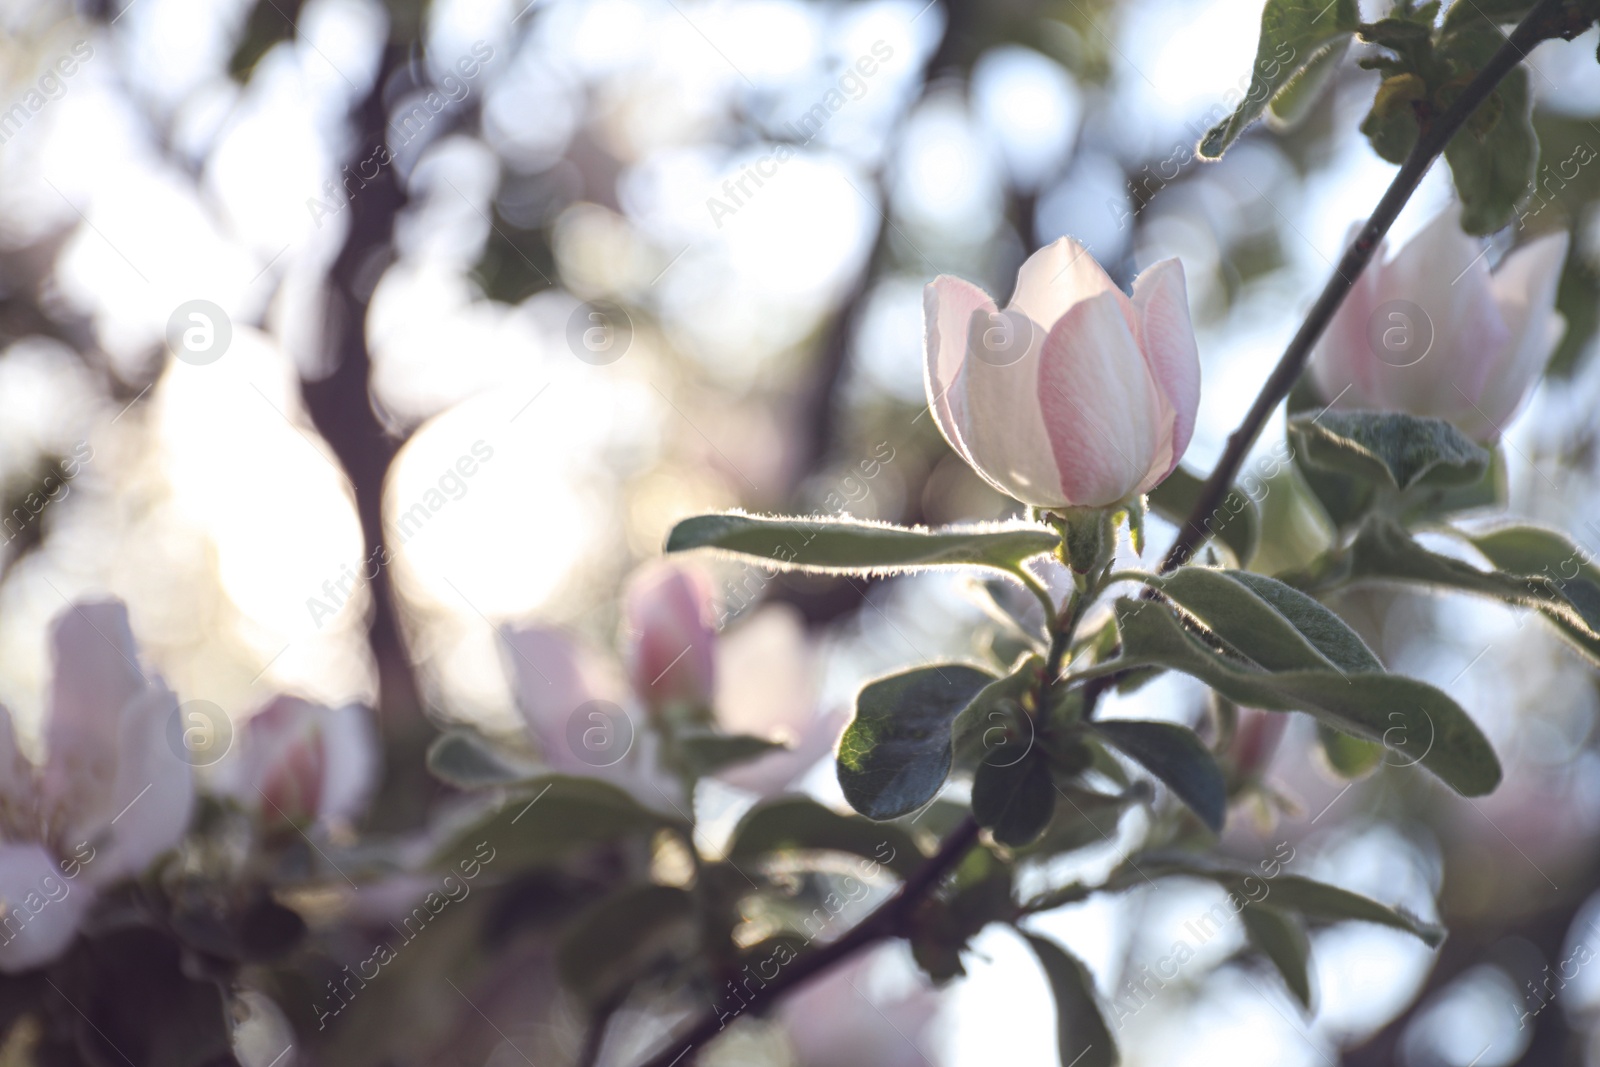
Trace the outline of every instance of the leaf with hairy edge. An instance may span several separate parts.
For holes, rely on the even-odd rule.
[[[1353,670],[1382,672],[1382,665],[1354,632],[1326,608],[1308,596],[1273,579],[1247,573],[1190,566],[1166,576],[1140,576],[1140,580],[1162,592],[1239,653],[1268,670],[1330,670],[1343,673]]]
[[[1487,534],[1463,535],[1498,566],[1503,560],[1507,569],[1486,572],[1460,560],[1429,551],[1391,520],[1376,516],[1368,518],[1349,547],[1343,565],[1333,577],[1353,580],[1370,579],[1415,582],[1475,593],[1539,610],[1573,646],[1600,664],[1600,603],[1596,603],[1596,575],[1578,547],[1566,545],[1560,535],[1534,527],[1507,527]],[[1542,557],[1534,556],[1535,546],[1552,554]],[[1564,576],[1576,569],[1572,579]]]
[[[1241,912],[1246,934],[1252,946],[1262,953],[1275,967],[1290,991],[1308,1012],[1312,1009],[1313,997],[1309,967],[1310,959],[1310,942],[1302,923],[1291,913],[1265,905],[1251,905]]]
[[[1231,552],[1241,566],[1248,564],[1254,554],[1259,538],[1260,520],[1256,505],[1247,494],[1235,486],[1213,513],[1202,520],[1202,529],[1207,536],[1220,540]],[[1147,495],[1150,509],[1171,523],[1180,524],[1187,522],[1200,498],[1204,480],[1180,466]]]
[[[1275,874],[1229,867],[1197,856],[1150,853],[1137,856],[1108,881],[1104,889],[1113,890],[1146,884],[1146,878],[1191,877],[1214,882],[1236,899],[1234,910],[1241,911],[1269,902],[1275,908],[1297,913],[1314,922],[1329,923],[1348,920],[1371,922],[1412,934],[1432,948],[1442,943],[1446,932],[1438,925],[1421,919],[1401,908],[1387,906],[1357,893],[1305,877],[1282,872],[1280,861],[1271,861],[1278,870]]]
[[[603,900],[582,915],[563,934],[556,950],[556,965],[564,984],[581,1000],[590,1005],[600,1004],[623,992],[636,975],[656,959],[692,953],[697,945],[694,898],[681,888],[653,884],[626,888]]]
[[[1526,68],[1518,67],[1510,71],[1449,142],[1444,151],[1462,207],[1461,226],[1468,234],[1489,235],[1506,226],[1516,216],[1517,208],[1533,193],[1539,158],[1539,141],[1532,124],[1532,101]],[[1460,61],[1477,70],[1504,40],[1502,32],[1491,26],[1444,36],[1440,54]]]
[[[734,864],[781,852],[828,851],[849,854],[882,865],[904,880],[919,868],[924,858],[909,833],[896,826],[885,825],[856,816],[842,814],[804,796],[785,796],[760,803],[743,817],[734,831],[727,859]]]
[[[762,517],[734,513],[701,515],[680,521],[670,532],[664,550],[669,553],[705,548],[767,561],[774,569],[849,574],[887,574],[942,566],[983,567],[1015,574],[1023,560],[1055,549],[1061,538],[1052,530],[1040,525],[1013,523],[952,527],[933,530],[854,520]]]
[[[1491,454],[1444,420],[1390,412],[1327,412],[1311,417],[1297,416],[1288,423],[1308,463],[1405,489],[1426,479],[1429,484],[1471,484],[1480,480],[1489,466]]]
[[[1094,980],[1084,963],[1051,940],[1024,931],[1023,936],[1038,959],[1050,984],[1056,1008],[1058,1055],[1060,1067],[1114,1067],[1120,1058],[1114,1040],[1107,1028],[1096,997]]]
[[[1176,724],[1151,721],[1106,719],[1092,723],[1093,729],[1156,776],[1214,832],[1220,833],[1226,817],[1227,791],[1224,775],[1210,752],[1193,731]]]
[[[1012,764],[980,763],[974,775],[971,799],[972,812],[979,824],[991,831],[996,841],[1008,846],[1018,847],[1029,844],[1043,834],[1051,820],[1057,796],[1048,764],[1036,750]]]
[[[1490,744],[1470,717],[1448,696],[1429,684],[1397,675],[1304,670],[1268,672],[1223,655],[1188,633],[1166,605],[1122,599],[1118,603],[1124,651],[1121,661],[1128,666],[1160,666],[1192,675],[1241,705],[1277,711],[1301,710],[1344,732],[1385,744],[1399,765],[1420,763],[1462,795],[1477,796],[1491,792],[1500,782],[1501,768]]]
[[[1208,131],[1199,144],[1199,154],[1206,159],[1218,159],[1304,67],[1313,65],[1324,49],[1348,40],[1360,23],[1356,0],[1267,0],[1263,12],[1257,53],[1248,90],[1231,115]]]
[[[987,672],[958,663],[915,669],[873,681],[858,693],[855,717],[841,738],[836,759],[837,775],[846,799],[856,811],[873,819],[886,820],[905,815],[933,799],[948,777],[953,757],[952,724],[959,713],[994,677]]]
[[[1319,49],[1308,63],[1294,74],[1271,100],[1267,114],[1269,125],[1275,129],[1288,129],[1297,125],[1307,117],[1332,80],[1340,63],[1349,52],[1350,38],[1343,38]]]

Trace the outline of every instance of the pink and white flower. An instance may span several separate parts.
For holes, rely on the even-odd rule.
[[[241,731],[239,758],[226,788],[270,825],[317,826],[326,829],[349,824],[362,813],[377,781],[379,770],[378,744],[369,711],[355,704],[329,708],[297,697],[279,695],[251,717]]]
[[[1393,411],[1444,419],[1482,443],[1496,442],[1537,382],[1563,332],[1566,320],[1555,310],[1556,291],[1569,243],[1566,231],[1542,237],[1512,251],[1493,271],[1487,263],[1486,242],[1461,231],[1459,205],[1452,204],[1388,259],[1381,245],[1313,351],[1309,371],[1324,399],[1342,409]]]
[[[925,388],[938,425],[951,446],[994,488],[1027,504],[1048,509],[1109,506],[1154,488],[1176,467],[1192,436],[1200,393],[1200,370],[1181,263],[1173,258],[1159,262],[1136,278],[1131,299],[1123,294],[1081,243],[1064,237],[1030,256],[1020,269],[1012,301],[1003,312],[985,292],[962,279],[942,275],[925,288]]]
[[[49,963],[66,950],[99,889],[121,879],[138,875],[178,842],[187,829],[194,799],[191,765],[169,745],[168,729],[178,709],[176,697],[159,676],[141,666],[124,605],[115,601],[78,602],[56,619],[52,633],[53,678],[47,701],[43,766],[36,766],[19,751],[10,714],[0,707],[0,971],[16,973]]]

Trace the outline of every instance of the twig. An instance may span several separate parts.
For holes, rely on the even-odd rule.
[[[1567,0],[1540,0],[1449,108],[1424,129],[1368,221],[1346,251],[1303,324],[1299,328],[1241,424],[1228,438],[1227,446],[1161,565],[1163,573],[1183,564],[1207,538],[1204,522],[1225,500],[1244,461],[1269,416],[1287,396],[1306,367],[1312,349],[1428,169],[1473,112],[1489,97],[1501,80],[1524,59],[1531,48],[1547,39],[1575,36],[1594,20],[1568,7]]]
[[[876,943],[902,934],[912,912],[935,885],[959,862],[978,839],[979,827],[970,815],[943,842],[938,852],[905,881],[893,897],[836,941],[797,958],[773,980],[755,994],[750,1005],[769,1006],[784,995],[843,960]],[[695,1051],[723,1029],[722,1017],[713,1009],[664,1047],[641,1067],[687,1067],[693,1060]]]

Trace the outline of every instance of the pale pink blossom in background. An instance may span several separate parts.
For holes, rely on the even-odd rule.
[[[241,730],[239,757],[226,788],[269,824],[330,827],[349,824],[362,813],[379,778],[379,744],[369,710],[354,704],[331,708],[292,696],[280,695],[250,717]]]
[[[1034,253],[1021,267],[1012,300],[1003,313],[983,290],[959,278],[942,275],[924,289],[925,389],[939,427],[954,450],[999,491],[1039,508],[1108,506],[1153,488],[1175,468],[1191,439],[1200,397],[1200,369],[1181,263],[1172,258],[1153,265],[1135,280],[1131,299],[1122,292],[1083,246],[1068,236]]]
[[[709,707],[714,691],[716,673],[714,607],[710,583],[700,571],[663,560],[636,571],[623,595],[626,636],[624,658],[635,694],[648,711],[659,713],[678,705],[700,710]]]
[[[1539,379],[1564,330],[1566,321],[1555,309],[1556,292],[1570,239],[1564,230],[1519,246],[1491,271],[1486,241],[1461,231],[1459,205],[1452,203],[1389,259],[1382,244],[1315,348],[1309,368],[1321,396],[1341,409],[1395,411],[1446,420],[1485,444],[1497,440]]]
[[[20,753],[9,714],[0,707],[0,957],[0,971],[15,973],[48,963],[65,951],[100,887],[140,874],[180,840],[188,825],[194,797],[191,766],[169,747],[168,726],[177,709],[177,698],[158,675],[141,666],[124,605],[114,600],[76,603],[55,620],[52,636],[53,675],[44,722],[45,761],[37,768]]]

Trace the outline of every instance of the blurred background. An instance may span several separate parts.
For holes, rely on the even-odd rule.
[[[960,274],[1004,299],[1025,254],[1065,233],[1079,237],[1120,283],[1168,255],[1182,258],[1200,341],[1205,393],[1188,468],[1206,472],[1330,270],[1348,227],[1368,212],[1393,174],[1357,132],[1377,79],[1346,58],[1332,91],[1294,131],[1255,130],[1217,165],[1195,160],[1194,141],[1243,94],[1254,55],[1259,1],[388,0],[6,0],[0,7],[0,694],[37,747],[49,619],[80,594],[125,598],[142,646],[182,697],[211,700],[241,721],[279,691],[378,710],[389,769],[370,827],[414,826],[431,801],[420,752],[440,725],[461,721],[504,732],[518,721],[498,626],[538,621],[615,645],[619,585],[684,515],[730,507],[935,524],[1007,514],[924,416],[920,289],[938,273]],[[1594,675],[1531,617],[1476,601],[1369,590],[1336,604],[1390,666],[1444,686],[1488,731],[1508,770],[1497,795],[1468,802],[1398,765],[1350,786],[1325,773],[1296,721],[1270,774],[1285,810],[1233,817],[1226,845],[1250,862],[1290,841],[1294,869],[1442,918],[1452,935],[1438,955],[1398,932],[1345,925],[1315,936],[1318,1010],[1309,1018],[1260,970],[1234,962],[1243,934],[1226,929],[1148,1006],[1113,1023],[1129,1064],[1600,1064],[1599,746]],[[1570,326],[1548,381],[1506,439],[1513,509],[1600,549],[1594,344],[1600,281],[1600,167],[1552,168],[1600,141],[1600,72],[1594,35],[1534,55],[1542,192],[1489,254],[1558,227],[1575,234],[1560,304]],[[813,644],[818,708],[837,714],[866,676],[964,651],[981,614],[962,579],[781,579],[730,565],[713,571],[730,633],[759,605],[784,604]],[[891,1063],[1048,1065],[1056,1056],[1048,992],[1020,941],[1000,932],[980,937],[965,978],[925,1005],[916,1041],[876,1010]],[[1089,902],[1039,921],[1088,959],[1109,1002],[1221,896],[1192,888]],[[540,1048],[546,1009],[537,998],[480,1004],[518,1050]],[[1178,678],[1111,706],[1192,721],[1203,692]],[[1444,172],[1431,175],[1394,230],[1401,241],[1449,198]],[[904,998],[915,979],[891,951],[862,996]],[[722,1053],[728,1062],[794,1062],[782,1044]],[[757,706],[784,683],[755,673],[733,698]],[[804,780],[824,800],[838,797],[827,761]],[[1277,419],[1258,448],[1265,457],[1283,437]],[[1152,519],[1152,559],[1172,530]]]

